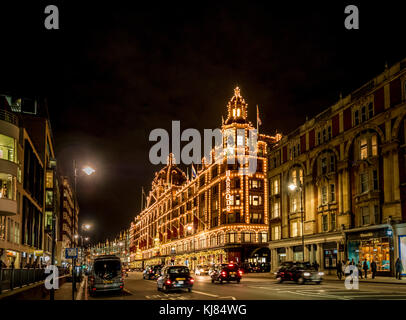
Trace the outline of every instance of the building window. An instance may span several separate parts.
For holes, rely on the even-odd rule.
[[[0,134],[0,159],[9,160],[7,161],[17,162],[16,155],[16,141],[14,138],[6,136],[7,135]]]
[[[280,216],[279,201],[275,201],[274,205],[273,216],[275,218]]]
[[[363,207],[361,207],[361,211],[362,225],[365,225],[370,224],[370,218],[369,207],[367,206]]]
[[[292,237],[297,237],[298,235],[298,224],[297,222],[293,222],[291,226],[292,226],[292,231],[291,229],[292,233],[291,231],[292,234]]]
[[[259,232],[259,236],[258,238],[260,243],[266,243],[268,240],[267,233],[265,232],[261,232],[260,234]]]
[[[367,121],[366,120],[366,107],[364,106],[362,106],[361,111],[361,122]]]
[[[371,119],[372,118],[374,113],[373,110],[373,104],[371,103],[369,103],[368,108],[368,119]]]
[[[296,197],[293,196],[292,200],[291,201],[291,212],[296,212],[297,210],[297,201]]]
[[[326,205],[328,200],[327,199],[327,187],[325,186],[324,185],[321,189],[321,203],[322,205]]]
[[[275,195],[279,194],[279,180],[277,179],[276,178],[273,182],[273,191]]]
[[[337,214],[333,213],[331,215],[331,230],[333,230],[333,232],[336,228],[336,215]]]
[[[364,172],[360,174],[360,179],[361,193],[367,192],[369,190],[368,187],[368,173],[366,172]]]
[[[330,202],[335,202],[335,186],[334,184],[330,184]]]
[[[273,240],[280,240],[281,238],[280,230],[280,226],[276,226],[272,227],[272,234]]]
[[[354,124],[357,125],[359,124],[359,112],[357,109],[354,113]]]
[[[318,145],[322,144],[321,143],[321,133],[319,130],[318,135]]]
[[[227,233],[227,242],[229,243],[233,243],[237,242],[237,233],[235,232],[231,232]]]
[[[16,177],[15,177],[11,175],[10,174],[0,173],[0,198],[10,199],[11,200],[15,200],[16,198],[15,189],[16,191]]]
[[[241,203],[240,198],[240,194],[236,194],[235,197],[235,205],[240,205]]]
[[[322,231],[324,232],[328,231],[328,216],[326,215],[322,215]]]
[[[250,201],[250,205],[254,206],[258,206],[262,205],[262,196],[258,195],[250,195],[249,197]]]
[[[379,207],[376,205],[374,205],[374,221],[375,219],[374,223],[376,224],[380,224],[380,216]]]
[[[371,138],[371,142],[372,156],[377,156],[378,153],[377,148],[377,135],[373,135]]]
[[[328,140],[331,140],[332,136],[331,126],[328,126],[327,130],[328,128]]]
[[[377,170],[373,170],[373,190],[375,190],[375,191],[379,189],[378,182],[378,175]]]
[[[368,146],[367,139],[366,137],[362,137],[360,141],[360,159],[366,159],[368,156]]]
[[[330,172],[335,172],[335,158],[332,154],[330,157]]]
[[[321,168],[322,174],[326,174],[327,172],[327,158],[323,157],[321,160]]]

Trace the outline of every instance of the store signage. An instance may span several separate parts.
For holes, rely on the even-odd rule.
[[[226,173],[226,211],[229,212],[231,211],[231,185],[230,170],[227,170]]]
[[[361,238],[366,237],[373,237],[374,234],[371,232],[369,233],[364,233],[360,234],[360,237],[363,237]]]

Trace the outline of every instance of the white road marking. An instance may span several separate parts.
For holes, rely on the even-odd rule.
[[[194,293],[210,296],[213,297],[220,297],[217,295],[211,294],[195,290],[191,291]]]

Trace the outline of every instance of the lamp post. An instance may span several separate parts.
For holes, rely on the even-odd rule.
[[[72,226],[72,237],[75,233],[76,210],[77,192],[77,181],[78,175],[77,171],[76,160],[73,160],[74,178],[74,196],[73,198],[74,206]],[[76,280],[75,270],[76,266],[76,260],[74,257],[72,260],[72,300],[75,300]],[[89,166],[85,166],[87,167],[82,168],[82,170],[86,175],[90,175],[94,173],[95,171],[94,169]],[[76,247],[76,243],[74,239],[73,240],[74,247]]]
[[[301,183],[298,185],[292,183],[288,186],[291,191],[295,191],[295,190],[300,192],[300,198],[301,216],[301,227],[302,245],[302,261],[304,262],[305,257],[304,251],[305,253],[304,242],[304,219],[303,200],[303,189]]]

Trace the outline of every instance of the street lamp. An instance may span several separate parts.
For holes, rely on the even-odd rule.
[[[295,191],[296,190],[300,192],[300,198],[301,216],[301,226],[302,244],[302,261],[304,262],[305,257],[304,256],[305,249],[304,246],[304,219],[303,200],[303,193],[302,184],[298,185],[291,183],[288,187],[291,191]]]
[[[78,175],[76,163],[76,160],[73,160],[74,186],[74,206],[72,228],[72,234],[76,233],[75,232],[76,209],[77,195],[77,181]],[[76,287],[75,272],[76,264],[76,260],[74,257],[72,260],[72,300],[75,300],[75,295],[74,297]],[[95,172],[95,170],[89,166],[86,166],[82,168],[82,170],[85,174],[89,176]],[[74,246],[76,246],[75,240],[74,242]]]

